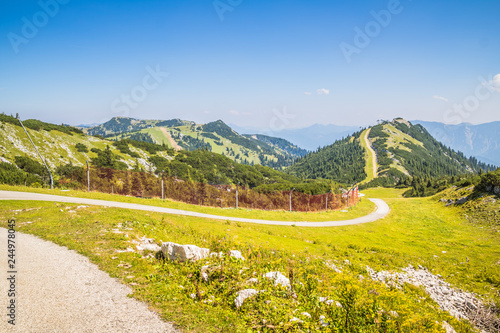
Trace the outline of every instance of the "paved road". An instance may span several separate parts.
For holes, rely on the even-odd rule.
[[[2,273],[0,281],[0,305],[1,311],[0,332],[38,333],[81,332],[121,332],[139,333],[176,332],[172,325],[161,320],[158,315],[148,309],[147,305],[127,296],[132,290],[100,270],[85,257],[67,249],[34,236],[17,232],[15,239],[16,248],[15,255],[16,264],[15,295],[16,316],[15,327],[7,322],[8,291],[11,286],[8,280],[7,243],[8,230],[0,227],[0,242],[3,257],[0,261],[0,269]]]
[[[366,144],[372,157],[373,169],[373,178],[377,178],[377,160],[375,152],[372,147],[371,144],[371,143],[368,138],[371,130],[371,128],[369,128],[366,133],[365,137],[364,138]]]
[[[264,220],[213,215],[183,210],[137,204],[91,199],[70,197],[54,195],[25,192],[7,191],[0,191],[0,200],[23,200],[46,201],[81,204],[130,209],[188,216],[243,222],[272,225],[311,227],[330,227],[350,225],[372,222],[382,218],[389,214],[390,210],[389,206],[382,199],[368,199],[375,203],[377,207],[375,211],[368,215],[354,219],[338,221],[312,222],[302,221],[304,222],[278,221]]]

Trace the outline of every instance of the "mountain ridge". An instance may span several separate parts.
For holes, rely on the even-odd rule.
[[[395,185],[416,176],[433,178],[479,172],[480,169],[493,169],[493,166],[480,162],[475,157],[467,158],[460,152],[456,152],[434,139],[424,127],[418,124],[414,125],[410,122],[401,118],[396,118],[392,121],[385,121],[377,125],[369,127],[369,141],[377,156],[377,176],[371,183],[377,185]],[[331,145],[320,148],[297,160],[286,172],[296,176],[305,176],[309,178],[326,178],[345,183],[352,181],[360,182],[367,178],[366,169],[367,161],[366,148],[361,146],[361,134],[366,132],[360,131],[345,139],[338,141]]]
[[[162,120],[142,120],[126,117],[115,117],[106,122],[95,127],[83,129],[84,132],[90,135],[99,135],[114,140],[126,138],[160,144],[165,144],[173,148],[186,150],[207,149],[224,155],[239,163],[248,164],[260,164],[278,169],[291,165],[296,158],[304,155],[304,150],[288,142],[277,145],[269,143],[279,141],[279,138],[267,139],[260,137],[261,139],[241,135],[221,120],[218,120],[204,124],[198,124],[192,121],[178,119]]]

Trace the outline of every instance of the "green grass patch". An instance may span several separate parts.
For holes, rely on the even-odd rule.
[[[154,213],[137,213],[131,210],[91,207],[77,209],[76,205],[44,202],[0,201],[1,226],[5,227],[8,218],[16,218],[19,231],[36,235],[79,252],[88,257],[102,269],[134,289],[133,297],[146,302],[166,319],[192,332],[302,331],[369,332],[442,332],[441,321],[447,321],[459,332],[474,332],[466,322],[459,322],[443,311],[420,289],[406,285],[402,290],[371,281],[367,276],[366,265],[378,270],[398,270],[410,264],[424,266],[454,286],[477,294],[499,305],[500,255],[500,235],[467,222],[458,208],[445,207],[434,199],[424,198],[402,199],[400,189],[370,189],[365,192],[369,196],[385,198],[392,210],[385,219],[365,224],[332,228],[284,227],[231,222]],[[240,250],[248,260],[242,262],[227,258],[212,258],[192,263],[178,263],[143,257],[148,253],[116,252],[133,246],[132,240],[143,236],[163,241],[198,245],[216,251]],[[279,271],[288,276],[293,272],[293,292],[273,285],[261,275],[271,271]],[[233,305],[238,290],[252,288],[265,291],[246,301],[240,310]],[[199,278],[202,265],[211,265],[208,284]],[[330,306],[318,301],[320,296],[339,302],[343,307]],[[335,273],[325,262],[342,267],[342,274]],[[326,328],[320,325],[320,316],[331,325]],[[254,285],[249,285],[248,279],[254,277],[260,280]],[[389,311],[397,311],[398,317],[390,316]],[[289,321],[294,317],[300,319],[302,323]]]

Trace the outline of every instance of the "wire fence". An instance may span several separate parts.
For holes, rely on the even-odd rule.
[[[188,181],[169,176],[159,177],[149,173],[124,170],[118,170],[103,168],[90,168],[89,173],[89,190],[93,191],[149,198],[153,197],[170,199],[192,204],[225,208],[242,208],[268,210],[286,210],[308,212],[343,209],[355,205],[359,201],[357,185],[344,193],[338,194],[330,193],[318,195],[311,195],[295,191],[285,191],[259,192],[246,187],[231,185],[213,185]],[[60,184],[82,189],[87,189],[87,175],[74,175],[60,181]]]

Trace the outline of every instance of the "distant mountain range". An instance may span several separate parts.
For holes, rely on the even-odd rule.
[[[467,156],[473,156],[485,163],[500,166],[500,121],[476,125],[465,123],[457,125],[449,125],[437,122],[432,122],[417,120],[410,122],[415,125],[420,124],[438,141],[451,148],[456,151],[461,151]],[[273,136],[283,138],[300,147],[308,150],[313,151],[320,147],[330,145],[336,141],[349,136],[361,128],[353,126],[339,126],[331,124],[327,125],[316,124],[308,127],[296,129],[288,129],[274,132]],[[234,130],[243,134],[252,133],[265,134],[270,132],[262,129],[231,125]]]
[[[415,124],[421,124],[437,140],[455,150],[463,152],[466,156],[473,156],[486,163],[493,164],[500,167],[500,121],[476,125],[465,123],[454,125],[449,125],[437,122],[430,122],[417,120],[412,122]]]
[[[287,129],[271,132],[270,130],[248,127],[243,127],[235,125],[229,125],[237,132],[243,134],[259,134],[268,135],[285,139],[293,144],[310,151],[313,151],[320,147],[332,144],[336,141],[346,137],[359,130],[360,126],[341,126],[330,124],[325,125],[319,124],[315,124],[306,128]]]

